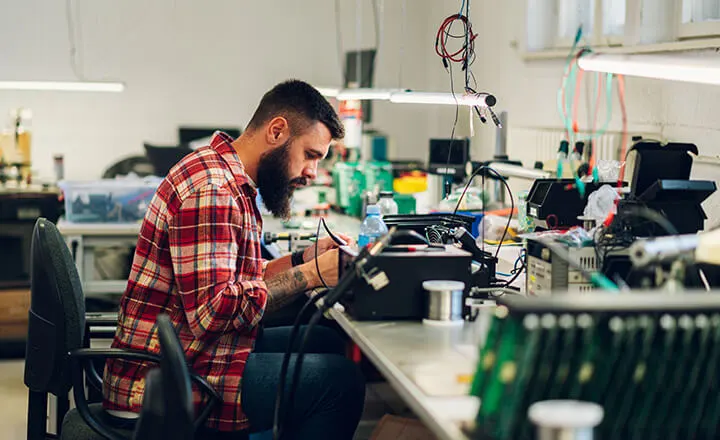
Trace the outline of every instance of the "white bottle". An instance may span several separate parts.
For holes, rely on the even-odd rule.
[[[387,234],[388,230],[381,216],[381,208],[377,205],[368,205],[366,209],[366,217],[361,225],[359,233],[358,246],[362,248],[374,242],[379,238]]]
[[[398,207],[397,203],[393,200],[393,193],[390,191],[382,191],[379,195],[379,200],[378,204],[380,207],[382,216],[391,215],[398,215]]]

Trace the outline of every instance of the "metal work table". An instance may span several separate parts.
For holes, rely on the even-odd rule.
[[[132,248],[136,245],[141,224],[137,223],[72,223],[61,219],[57,225],[58,229],[64,237],[75,261],[79,276],[86,296],[107,295],[107,294],[118,295],[123,293],[127,284],[127,278],[112,280],[98,280],[94,279],[95,267],[95,249],[106,247],[123,247]]]
[[[361,349],[414,412],[440,440],[468,439],[462,430],[462,426],[474,420],[479,408],[479,399],[469,396],[470,383],[476,368],[480,343],[484,341],[486,330],[485,320],[454,326],[431,325],[410,321],[406,322],[392,321],[383,322],[355,321],[346,315],[340,307],[330,310],[330,315]]]

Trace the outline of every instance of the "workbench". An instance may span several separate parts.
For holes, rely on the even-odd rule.
[[[441,440],[461,440],[469,438],[463,431],[464,427],[470,426],[478,411],[480,400],[469,395],[470,383],[476,368],[480,344],[484,341],[488,321],[482,313],[476,322],[450,326],[430,325],[417,321],[355,321],[346,314],[339,305],[328,313],[349,336],[381,373],[404,401],[433,433]],[[124,290],[126,281],[96,281],[85,278],[92,272],[93,247],[123,244],[134,246],[141,224],[72,224],[60,221],[58,226],[73,253],[85,290],[91,293],[112,291],[120,293]],[[333,232],[341,232],[357,238],[361,220],[332,213],[327,220]],[[279,219],[266,217],[263,226],[264,231],[286,231]],[[500,255],[506,268],[514,260],[517,250],[508,249]],[[301,228],[296,231],[308,232],[311,228]]]
[[[476,322],[466,322],[460,325],[433,325],[415,321],[354,321],[339,306],[330,310],[329,314],[349,336],[381,373],[403,400],[423,422],[440,440],[468,439],[462,428],[471,426],[477,414],[480,403],[478,398],[469,395],[470,384],[476,368],[480,346],[484,341],[489,321],[484,313]]]

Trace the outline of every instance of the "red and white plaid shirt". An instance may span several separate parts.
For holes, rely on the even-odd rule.
[[[112,347],[159,353],[156,319],[160,313],[168,314],[175,327],[192,370],[205,378],[222,395],[223,403],[209,418],[208,427],[224,431],[242,430],[249,426],[241,407],[241,380],[246,361],[254,345],[258,325],[263,315],[267,298],[260,247],[262,220],[256,204],[256,190],[232,146],[232,139],[224,133],[215,133],[209,145],[190,154],[174,167],[159,187],[144,218],[126,290],[121,299],[117,330]],[[140,412],[146,373],[153,365],[142,362],[114,359],[107,362],[104,380],[104,407],[111,410]],[[196,390],[195,403],[197,407],[200,397]]]

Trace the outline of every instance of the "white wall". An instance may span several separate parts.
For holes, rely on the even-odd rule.
[[[205,0],[72,0],[77,9],[85,77],[95,80],[121,80],[128,86],[124,93],[13,92],[0,90],[0,122],[9,109],[22,106],[33,110],[33,164],[42,177],[52,177],[52,154],[64,153],[67,179],[98,179],[106,167],[123,157],[142,153],[143,140],[164,145],[177,143],[177,125],[245,126],[262,94],[276,83],[293,76],[318,85],[340,85],[341,77],[336,46],[334,0]],[[35,0],[0,0],[0,79],[74,80],[70,63],[65,1]],[[425,69],[416,61],[421,58],[425,11],[416,1],[407,11],[404,39],[400,36],[401,2],[387,1],[384,10],[384,39],[377,61],[376,84],[391,86],[397,84],[401,42],[404,46],[403,82],[410,88],[425,85]],[[391,134],[401,156],[427,144],[425,133],[417,128],[418,111],[411,109],[398,113],[387,105],[376,105],[374,126]],[[340,1],[344,50],[356,49],[356,2]],[[375,45],[370,2],[362,2],[360,47],[367,48]]]
[[[524,0],[505,0],[501,1],[473,1],[471,5],[471,20],[479,36],[476,45],[477,59],[473,67],[481,89],[494,93],[499,100],[496,109],[509,111],[511,134],[514,127],[562,128],[556,105],[556,95],[563,74],[564,60],[523,61],[519,48],[523,34],[524,17],[521,13]],[[626,97],[630,133],[658,133],[668,140],[697,143],[702,156],[720,156],[720,88],[635,78],[626,78]],[[443,19],[458,10],[460,2],[453,0],[439,0],[431,3],[426,22],[427,34],[432,36]],[[427,115],[429,136],[448,136],[455,111],[450,108],[437,108]],[[474,157],[487,158],[493,154],[495,134],[489,125],[477,130],[473,142]],[[437,56],[433,54],[428,59],[428,88],[449,91],[449,79]],[[715,180],[719,174],[716,166],[696,164],[695,174],[699,178]],[[720,196],[716,196],[706,204],[713,226],[720,223]],[[616,132],[621,129],[620,109],[615,95],[613,117],[609,129]],[[712,50],[696,55],[703,57],[718,57],[716,52]],[[461,79],[460,72],[456,71],[456,86]],[[432,42],[427,42],[427,51],[432,52]],[[579,120],[586,120],[581,110]]]
[[[33,109],[33,163],[43,176],[51,176],[53,152],[66,154],[66,175],[72,179],[97,178],[106,167],[121,157],[142,152],[142,141],[175,144],[178,124],[245,125],[263,92],[281,80],[295,76],[318,85],[340,85],[341,76],[337,55],[334,0],[210,0],[201,2],[189,0],[73,0],[78,6],[85,74],[92,79],[124,80],[128,87],[122,94],[81,94],[0,91],[0,115],[13,107],[24,106]],[[479,37],[476,44],[477,58],[473,68],[481,89],[494,93],[498,99],[497,111],[508,110],[512,127],[562,128],[556,109],[556,94],[562,75],[564,60],[523,61],[518,47],[523,34],[522,0],[475,1],[471,5],[471,18]],[[433,48],[437,28],[444,18],[458,10],[459,0],[406,0],[406,13],[403,19],[401,0],[385,0],[382,44],[377,60],[376,87],[402,87],[422,90],[449,91],[449,78]],[[640,79],[627,78],[627,98],[630,132],[658,133],[670,140],[695,142],[704,156],[720,156],[720,88]],[[34,0],[0,0],[0,79],[72,79],[64,1]],[[429,137],[449,137],[454,113],[453,106],[400,105],[380,102],[374,105],[374,127],[388,132],[396,146],[398,158],[426,158]],[[340,0],[343,50],[357,49],[357,1]],[[495,129],[475,123],[473,158],[490,158],[494,147]],[[374,42],[371,1],[361,1],[360,48],[373,47]],[[698,166],[697,177],[716,178],[717,166]],[[461,112],[457,135],[469,134],[468,113]],[[620,114],[616,97],[610,131],[620,131]],[[707,206],[720,223],[720,197],[716,196]],[[461,90],[462,72],[455,70],[456,91]],[[533,149],[532,145],[510,145],[514,148]],[[698,56],[717,56],[713,51]]]

